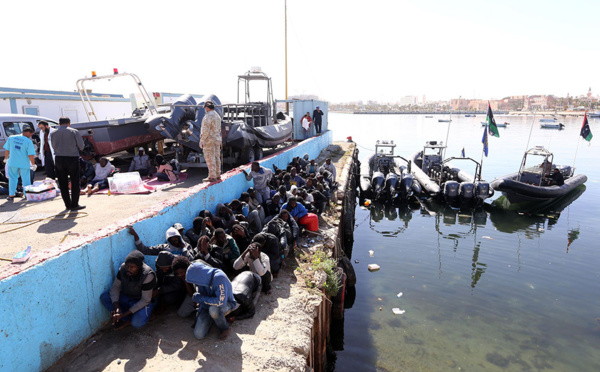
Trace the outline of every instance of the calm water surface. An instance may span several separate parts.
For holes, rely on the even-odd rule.
[[[414,204],[413,209],[365,209],[357,206],[355,240],[351,259],[357,274],[356,299],[353,306],[345,312],[343,350],[337,352],[336,371],[370,370],[407,371],[600,371],[600,215],[599,189],[600,171],[600,121],[590,119],[592,131],[595,135],[591,146],[581,140],[575,162],[576,172],[588,175],[586,187],[540,215],[521,215],[489,208],[475,216],[437,208],[429,203]],[[331,114],[329,121],[335,140],[344,140],[351,135],[360,147],[360,158],[368,157],[377,139],[392,139],[397,143],[396,154],[407,157],[421,149],[426,140],[445,141],[448,125],[423,116]],[[483,159],[483,178],[488,180],[517,170],[526,147],[533,117],[497,116],[497,122],[510,121],[510,128],[500,128],[500,138],[490,138],[489,157]],[[555,163],[573,165],[582,118],[562,119],[566,126],[565,131],[539,129],[538,117],[534,125],[529,146],[542,145],[555,153]],[[463,146],[468,156],[481,160],[484,114],[473,118],[454,115],[449,134],[447,156],[459,156]],[[381,271],[369,272],[366,266],[371,263],[380,264]],[[404,315],[394,315],[391,310],[396,307],[406,311]]]

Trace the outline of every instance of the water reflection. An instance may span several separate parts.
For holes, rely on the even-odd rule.
[[[526,212],[515,212],[498,207],[498,203],[486,206],[489,213],[492,223],[497,230],[507,233],[516,233],[523,232],[527,238],[539,237],[544,231],[552,229],[557,223],[563,211],[583,194],[586,189],[586,185],[582,185],[570,193],[561,198],[557,199],[551,203],[532,208]]]

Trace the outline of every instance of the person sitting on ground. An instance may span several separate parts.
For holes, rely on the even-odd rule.
[[[302,204],[298,203],[296,197],[291,197],[288,202],[282,206],[282,209],[285,209],[289,211],[291,216],[295,219],[297,223],[305,228],[310,231],[318,231],[318,216],[312,213],[308,213],[306,209]]]
[[[291,184],[291,178],[290,174],[286,172],[283,176],[282,182],[281,182],[279,187],[284,186],[285,186],[287,192],[288,191],[289,191],[292,185]]]
[[[289,229],[286,229],[286,232],[289,231],[289,236],[287,236],[287,245],[292,252],[297,245],[297,240],[299,236],[299,229],[298,225],[296,221],[290,214],[286,209],[280,210],[279,218],[283,221],[288,225]]]
[[[273,171],[267,168],[260,166],[259,161],[254,161],[251,166],[251,170],[249,174],[244,170],[242,170],[245,176],[248,181],[253,180],[254,184],[254,188],[257,193],[257,198],[260,203],[263,203],[270,198],[270,190],[268,184],[271,179],[273,175]]]
[[[237,308],[237,303],[233,296],[231,283],[227,276],[222,270],[209,267],[199,262],[196,262],[191,264],[187,270],[186,277],[186,281],[197,286],[197,291],[193,296],[193,301],[199,304],[197,315],[196,324],[194,328],[194,335],[197,339],[201,339],[205,338],[213,324],[217,326],[221,332],[219,339],[224,340],[229,336],[229,324],[225,317],[232,311]]]
[[[262,206],[256,199],[252,198],[249,192],[242,192],[242,193],[239,200],[247,204],[249,208],[250,212],[256,211],[258,214],[259,219],[262,223],[264,220],[265,216],[265,212],[263,207]],[[248,190],[250,190],[254,191],[252,188]]]
[[[311,159],[309,164],[305,166],[305,172],[310,175],[310,174],[314,174],[318,173],[318,166],[315,162],[315,159]]]
[[[178,309],[177,314],[180,317],[185,318],[189,316],[197,310],[194,303],[192,297],[196,290],[193,284],[186,282],[186,273],[188,268],[191,264],[188,258],[184,256],[175,256],[175,257],[172,263],[172,270],[175,276],[177,277],[184,283],[185,295],[184,299]]]
[[[167,306],[172,305],[179,307],[183,301],[186,293],[185,286],[185,282],[175,275],[172,269],[172,264],[176,256],[166,250],[158,253],[155,263],[156,269],[156,285],[153,291],[152,298],[156,298],[157,306],[156,310],[158,312],[162,310]]]
[[[224,271],[228,273],[233,273],[233,262],[240,256],[240,252],[238,247],[234,239],[229,235],[221,228],[216,229],[213,237],[211,240],[211,244],[215,244],[220,250],[221,248]]]
[[[138,154],[134,156],[130,165],[128,172],[138,172],[142,177],[149,176],[152,172],[152,164],[149,155],[146,154],[144,148],[140,147],[138,150]]]
[[[564,178],[562,174],[558,168],[554,168],[549,181],[548,185],[555,185],[560,186],[564,185]]]
[[[219,203],[216,208],[216,216],[220,219],[225,230],[229,231],[236,222],[236,218],[233,211],[227,204]]]
[[[109,187],[108,182],[108,178],[115,171],[115,167],[109,162],[107,158],[103,157],[94,165],[95,176],[87,186],[86,192],[88,196],[103,189],[107,189]]]
[[[287,191],[286,186],[282,185],[281,185],[278,190],[277,194],[279,195],[279,207],[280,207],[288,201],[289,197],[294,196],[289,192]]]
[[[308,205],[314,206],[318,215],[321,215],[325,210],[327,206],[328,198],[322,193],[316,189],[309,192],[303,189],[298,195],[303,198],[306,202],[305,207],[309,209]]]
[[[262,287],[262,291],[267,294],[270,292],[273,275],[272,276],[270,264],[269,256],[260,250],[260,245],[257,243],[251,243],[248,247],[234,263],[234,269],[238,270],[238,271],[247,266],[251,272],[255,273],[261,277]]]
[[[260,251],[265,253],[269,258],[270,263],[271,271],[274,277],[277,277],[281,264],[283,251],[281,247],[281,242],[280,238],[270,233],[266,232],[262,232],[255,235],[253,239],[253,243],[258,243],[260,246]]]
[[[195,260],[200,259],[211,266],[215,268],[224,269],[223,263],[222,250],[218,247],[212,244],[211,243],[211,239],[207,236],[203,236],[199,239],[196,251]]]
[[[84,187],[88,185],[95,177],[95,172],[94,167],[90,161],[85,160],[81,157],[79,157],[80,177],[80,184]]]
[[[175,182],[179,179],[178,175],[174,172],[173,168],[170,163],[166,161],[162,155],[158,154],[155,158],[155,162],[157,169],[156,176],[158,180],[167,182],[167,181],[171,182]]]
[[[166,231],[165,234],[166,243],[149,246],[144,245],[139,236],[133,227],[129,227],[129,233],[135,238],[135,245],[138,250],[144,254],[149,255],[157,255],[163,251],[168,251],[175,255],[185,255],[188,259],[193,260],[194,254],[192,247],[183,240],[178,230],[170,226]]]
[[[250,235],[249,231],[240,224],[237,224],[232,227],[231,237],[235,240],[237,246],[240,251],[244,251],[252,241]]]
[[[304,179],[297,174],[297,170],[295,167],[291,169],[290,178],[290,183],[292,186],[303,187],[306,183]]]
[[[300,171],[301,169],[305,169],[308,164],[310,163],[309,160],[309,155],[310,154],[306,153],[301,157],[298,157],[297,162],[299,165],[300,166],[295,168]]]
[[[320,171],[323,170],[325,170],[331,173],[332,182],[335,182],[336,180],[336,173],[337,173],[335,165],[331,163],[331,158],[327,158],[325,161],[325,164],[322,165],[320,169]]]
[[[188,239],[191,246],[193,247],[198,245],[198,240],[203,236],[207,236],[210,238],[212,238],[214,227],[212,227],[212,222],[210,217],[196,217],[193,221],[193,227],[186,232],[185,235]]]
[[[152,293],[156,283],[156,276],[153,270],[149,266],[144,263],[144,255],[138,251],[133,251],[129,253],[124,262],[120,267],[110,290],[103,293],[100,297],[101,302],[111,313],[111,318],[113,326],[118,329],[122,328],[130,324],[135,328],[141,328],[148,322],[155,304],[151,301],[152,297]]]
[[[277,194],[273,195],[272,199],[268,201],[267,202],[265,206],[265,214],[266,216],[263,222],[266,224],[268,221],[274,217],[279,214],[280,208],[280,203],[281,197],[279,193],[275,193]]]
[[[190,239],[185,235],[185,231],[183,225],[180,223],[175,223],[173,226],[179,233],[182,239],[188,244],[193,247],[191,244]]]
[[[247,204],[236,199],[230,202],[230,207],[232,208],[233,212],[237,214],[240,213],[244,215],[249,225],[250,229],[256,233],[262,231],[262,221],[260,217],[259,212],[255,210],[250,211],[250,207]]]

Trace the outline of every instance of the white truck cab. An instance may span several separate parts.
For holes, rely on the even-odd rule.
[[[51,127],[58,127],[58,123],[54,120],[40,116],[20,114],[10,114],[0,113],[0,159],[3,159],[5,154],[4,145],[9,136],[21,134],[23,130],[26,126],[31,126],[39,135],[38,123],[43,120],[48,122]]]

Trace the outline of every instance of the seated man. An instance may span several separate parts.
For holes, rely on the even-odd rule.
[[[200,237],[205,236],[212,238],[213,233],[214,229],[210,217],[196,217],[193,221],[193,227],[186,232],[185,235],[189,241],[191,246],[197,246],[199,241]]]
[[[217,268],[223,270],[223,258],[222,251],[218,246],[212,245],[209,236],[203,236],[199,239],[196,251],[197,252],[194,258],[195,260],[200,259],[207,263],[212,267]]]
[[[89,184],[95,177],[95,171],[94,167],[91,163],[90,161],[85,160],[81,157],[79,157],[80,179],[80,185],[85,186]]]
[[[199,304],[196,322],[194,329],[194,335],[197,339],[201,339],[205,338],[213,324],[217,326],[221,332],[219,339],[224,340],[229,336],[229,324],[225,317],[228,314],[238,306],[233,296],[231,283],[225,273],[219,269],[211,268],[199,262],[196,262],[191,264],[187,270],[186,277],[186,281],[197,286],[197,291],[193,296],[193,301]]]
[[[229,231],[236,222],[236,218],[235,218],[233,210],[226,204],[218,203],[216,209],[216,215],[221,221],[224,227],[224,229]]]
[[[261,222],[261,223],[264,221],[265,215],[264,209],[260,203],[254,198],[252,197],[250,193],[254,194],[254,190],[255,189],[251,188],[246,192],[242,192],[240,196],[240,201],[247,204],[249,208],[250,212],[256,211]]]
[[[297,223],[305,228],[310,231],[318,231],[318,216],[312,213],[308,213],[306,209],[302,204],[298,203],[296,197],[291,197],[287,203],[282,206],[282,209],[285,209],[289,211],[291,216],[295,219]]]
[[[254,188],[257,193],[257,198],[260,203],[263,203],[270,198],[270,192],[268,184],[273,175],[273,171],[267,168],[260,166],[259,161],[254,161],[251,166],[251,170],[249,174],[244,170],[242,170],[245,176],[248,181],[253,180],[254,184]]]
[[[334,184],[336,180],[336,167],[331,162],[331,158],[327,158],[324,165],[321,166],[320,171],[324,171],[322,170],[328,171],[331,175],[331,180]]]
[[[215,229],[215,233],[211,241],[211,244],[215,244],[220,250],[222,255],[222,259],[225,272],[229,273],[233,273],[233,263],[240,255],[238,247],[234,239],[230,236],[226,234],[222,228]]]
[[[144,255],[138,251],[132,251],[126,258],[125,262],[120,267],[116,277],[110,290],[104,293],[99,297],[102,303],[111,313],[112,324],[118,329],[122,328],[130,324],[135,328],[140,328],[148,322],[155,304],[151,301],[152,297],[152,293],[156,283],[156,277],[154,272],[149,266],[144,263]]]
[[[289,229],[286,229],[286,235],[289,230],[289,236],[287,236],[287,245],[290,251],[292,251],[296,245],[297,240],[299,236],[299,228],[297,223],[295,220],[286,209],[280,210],[279,218],[288,225]]]
[[[108,181],[108,177],[110,177],[115,170],[115,167],[109,162],[107,158],[103,157],[94,166],[95,176],[87,186],[86,192],[88,196],[100,190],[109,188]]]
[[[183,281],[173,273],[172,264],[175,257],[173,254],[167,251],[161,251],[158,255],[155,262],[157,279],[155,288],[153,291],[153,298],[156,298],[159,305],[157,309],[171,305],[175,305],[179,307],[185,296],[185,282]]]
[[[247,266],[251,272],[255,273],[261,277],[262,285],[262,291],[265,293],[270,293],[272,277],[269,258],[265,253],[260,251],[260,245],[257,243],[251,243],[248,247],[234,263],[233,268],[240,271],[245,266]]]
[[[305,170],[308,175],[310,175],[318,173],[318,165],[315,163],[315,159],[311,159],[309,164],[305,166]]]
[[[144,245],[144,243],[140,240],[139,236],[132,226],[129,229],[129,233],[134,236],[136,248],[145,255],[157,255],[163,251],[168,251],[175,255],[185,255],[188,259],[193,260],[194,258],[194,252],[191,246],[182,239],[179,231],[172,227],[168,228],[165,233],[166,243],[154,245],[149,247]]]
[[[229,204],[232,210],[236,214],[242,214],[247,220],[251,230],[256,233],[262,231],[262,221],[259,214],[258,210],[254,210],[250,211],[249,205],[236,199],[235,199]]]
[[[138,154],[133,157],[131,164],[129,168],[128,172],[132,172],[137,171],[142,177],[151,174],[152,166],[149,156],[145,152],[144,148],[140,147],[138,150]]]
[[[184,318],[189,316],[197,310],[194,303],[192,297],[196,290],[194,285],[186,281],[186,273],[188,268],[191,264],[187,257],[183,256],[175,256],[175,257],[172,263],[172,270],[175,276],[179,278],[184,284],[185,291],[185,295],[184,299],[177,312],[178,316]]]
[[[560,186],[564,185],[564,178],[562,174],[559,170],[558,168],[554,168],[549,181],[548,185],[555,185]]]
[[[297,172],[296,168],[292,168],[291,170],[290,177],[290,183],[292,186],[303,187],[306,183],[304,179],[297,174]]]
[[[239,250],[244,251],[248,247],[251,242],[250,234],[242,225],[237,224],[232,227],[231,236],[235,241],[237,245]]]
[[[281,243],[280,238],[270,233],[266,232],[262,232],[255,235],[253,239],[253,243],[258,243],[260,246],[260,251],[265,253],[269,258],[271,271],[276,278],[281,265],[282,255]]]
[[[173,226],[179,233],[182,239],[187,243],[191,245],[189,238],[185,235],[185,231],[183,225],[180,223],[175,223]]]

